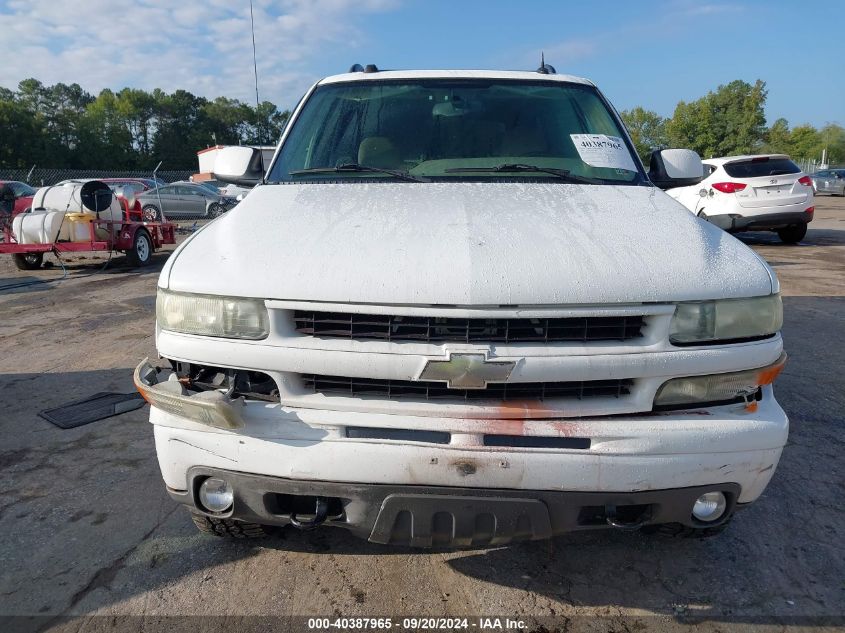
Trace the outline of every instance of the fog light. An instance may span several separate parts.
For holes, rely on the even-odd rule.
[[[206,510],[213,512],[222,512],[230,508],[233,503],[233,490],[229,483],[224,480],[217,478],[207,478],[201,485],[199,489],[199,500]]]
[[[727,501],[725,495],[721,492],[709,492],[702,495],[695,502],[692,513],[695,518],[703,522],[711,522],[717,520],[724,514],[727,506]]]

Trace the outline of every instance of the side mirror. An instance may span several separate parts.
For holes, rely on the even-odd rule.
[[[229,146],[218,150],[214,163],[213,173],[217,179],[224,182],[251,186],[260,182],[264,175],[264,168],[261,151],[255,148],[239,146]]]
[[[694,185],[704,179],[703,165],[699,156],[696,152],[686,149],[666,149],[652,152],[650,159],[650,165],[648,175],[653,184],[662,189]]]

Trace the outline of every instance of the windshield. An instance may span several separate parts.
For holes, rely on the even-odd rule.
[[[200,183],[194,183],[194,185],[205,191],[210,193],[216,196],[221,195],[221,191],[220,188],[208,182],[204,182]]]
[[[645,181],[615,116],[593,86],[556,81],[419,79],[411,80],[351,82],[319,86],[309,97],[285,141],[270,174],[269,182],[310,182],[369,179],[400,180],[537,180],[589,182],[599,184],[638,184]]]
[[[13,182],[9,184],[13,191],[16,197],[22,197],[33,196],[36,190],[30,186],[24,183],[20,182]]]

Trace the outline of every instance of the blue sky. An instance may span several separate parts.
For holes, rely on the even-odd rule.
[[[262,96],[283,107],[293,105],[310,83],[321,76],[345,71],[353,61],[391,68],[465,68],[532,69],[538,65],[541,49],[558,71],[592,78],[620,110],[639,105],[670,116],[678,100],[692,100],[733,79],[765,80],[769,91],[767,119],[786,118],[792,126],[806,122],[819,126],[831,121],[845,124],[845,75],[841,69],[845,51],[845,2],[640,0],[636,2],[581,2],[526,0],[254,0]],[[13,89],[22,78],[33,76],[47,83],[77,82],[93,93],[105,87],[184,88],[209,97],[224,95],[251,101],[252,67],[248,0],[75,0],[72,4],[50,0],[0,0],[0,22],[6,30],[2,39],[16,45],[0,47],[0,84]]]

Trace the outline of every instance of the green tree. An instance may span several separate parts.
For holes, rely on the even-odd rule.
[[[828,123],[819,132],[824,150],[827,149],[827,159],[830,164],[841,164],[845,163],[845,128],[837,124]]]
[[[202,105],[207,122],[209,137],[206,144],[240,144],[249,133],[252,111],[250,107],[237,100],[221,97]]]
[[[127,117],[121,107],[119,98],[110,89],[104,89],[87,108],[80,122],[80,146],[77,159],[82,167],[94,168],[104,164],[116,169],[132,168],[138,162],[133,145],[133,139]]]
[[[821,136],[816,128],[808,124],[804,124],[793,128],[790,135],[789,152],[790,156],[795,159],[820,159],[823,147],[823,142]]]
[[[639,155],[646,164],[653,149],[668,146],[669,140],[666,128],[666,120],[655,112],[639,107],[621,112],[621,116],[631,136]]]
[[[666,128],[671,142],[674,146],[691,148],[706,157],[751,153],[759,149],[764,141],[765,127],[764,109],[767,93],[764,82],[758,79],[753,86],[739,79],[728,84],[719,86],[716,91],[710,92],[699,100],[690,103],[680,102]]]
[[[154,96],[144,90],[129,88],[125,88],[117,93],[117,109],[123,119],[132,137],[132,146],[142,161],[147,162],[150,156],[155,129],[156,103]]]
[[[154,160],[162,160],[168,169],[190,169],[197,165],[196,150],[208,146],[211,133],[206,124],[207,118],[202,109],[207,100],[180,89],[169,95],[156,88],[153,94],[156,102],[157,129],[152,149]]]
[[[24,168],[34,164],[43,162],[44,154],[44,148],[40,141],[43,137],[43,129],[33,114],[24,104],[9,96],[9,91],[0,93],[0,151],[0,167],[13,168]]]
[[[783,118],[778,118],[768,129],[765,134],[765,142],[761,150],[770,153],[790,153],[791,149],[791,132],[787,120]]]

